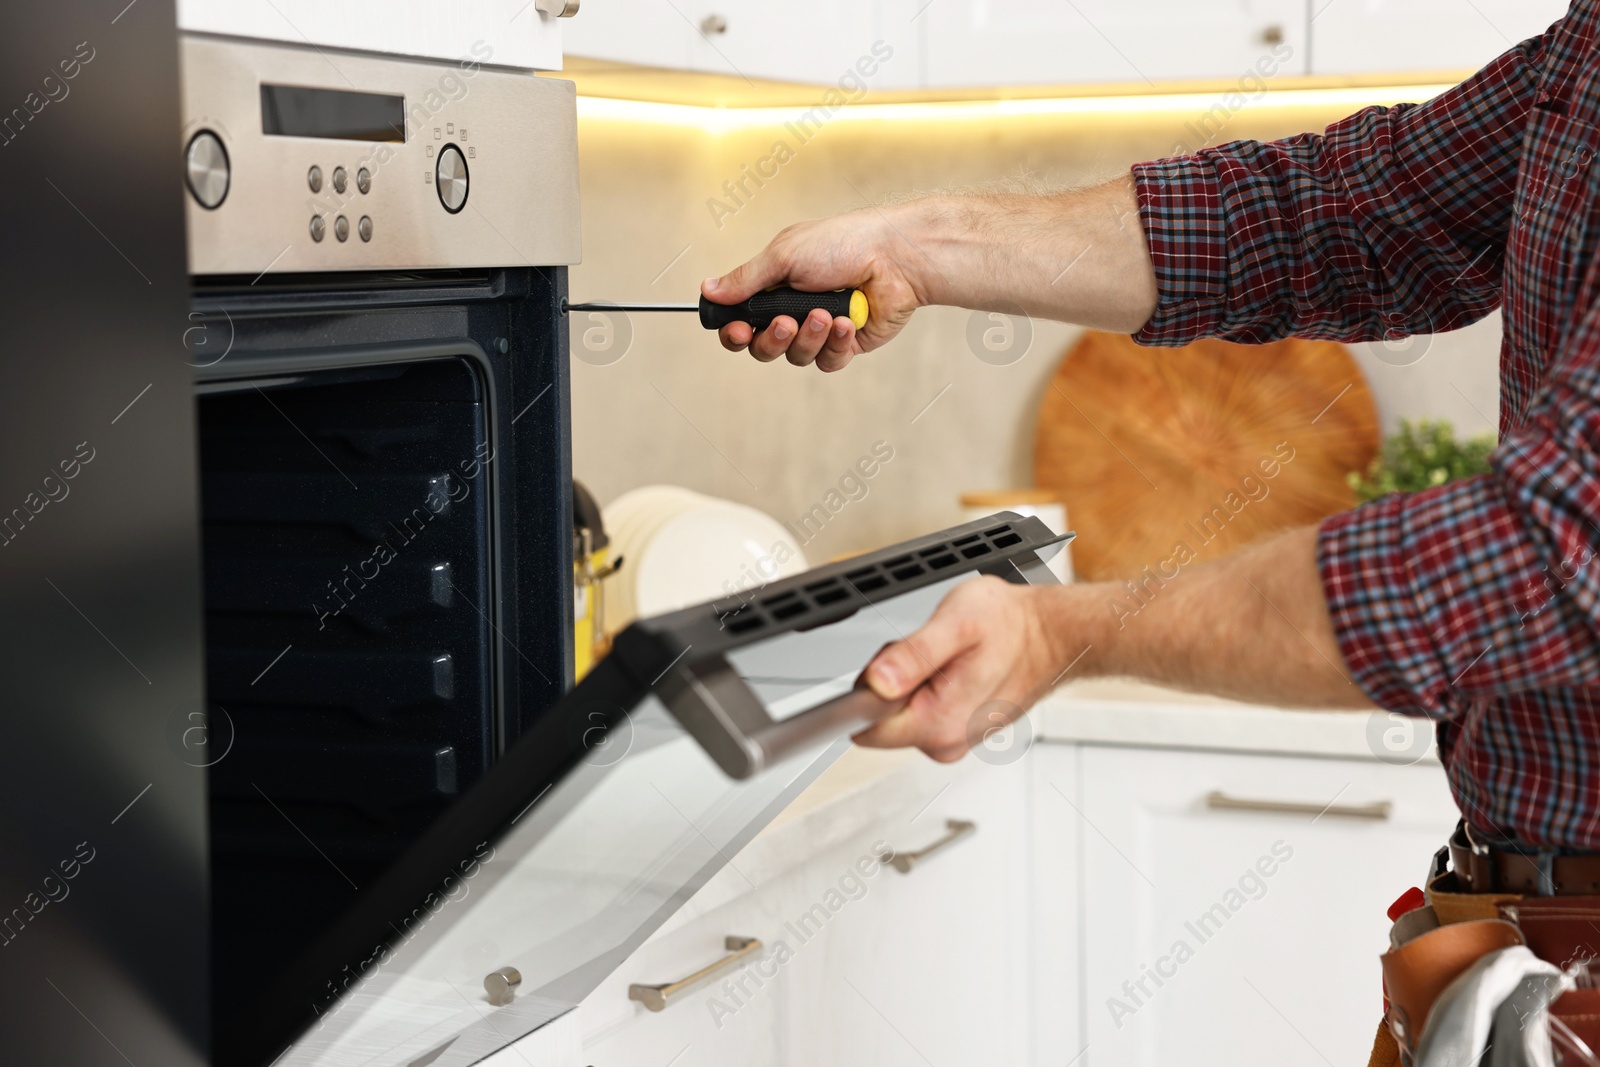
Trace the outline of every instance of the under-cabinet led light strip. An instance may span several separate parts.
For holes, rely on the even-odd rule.
[[[1248,109],[1351,109],[1409,101],[1425,101],[1453,87],[1447,84],[1419,84],[1401,86],[1283,89],[1248,95],[1225,91],[1140,95],[1071,97],[978,101],[846,104],[834,110],[821,103],[805,106],[713,107],[590,96],[578,97],[579,119],[693,127],[712,134],[783,125],[819,108],[827,112],[827,122],[872,122],[939,123],[1036,116],[1162,114],[1181,117],[1207,113],[1220,106],[1232,113]],[[1231,107],[1229,98],[1238,94],[1246,97],[1242,107]]]

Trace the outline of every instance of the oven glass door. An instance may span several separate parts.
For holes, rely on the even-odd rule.
[[[322,1026],[308,1034],[282,1063],[320,1067],[367,1062],[380,1051],[401,1064],[443,1048],[436,1065],[471,1063],[570,1009],[615,968],[845,748],[847,739],[785,761],[748,780],[731,781],[652,693],[616,724],[594,726],[593,746],[581,764],[517,821],[514,831],[484,852],[480,864],[464,873],[454,901],[446,893],[432,931],[422,930]],[[775,714],[821,702],[848,687],[874,651],[925,622],[943,589],[916,592],[811,634],[787,635],[740,654],[737,666]],[[485,978],[509,965],[521,975],[510,1005],[491,1005]]]
[[[787,728],[848,696],[860,671],[879,649],[919,628],[953,586],[976,577],[976,561],[859,599],[800,632],[771,624],[712,650],[685,648],[672,660],[675,643],[711,618],[720,629],[699,631],[700,641],[712,644],[736,616],[725,604],[636,624],[630,635],[654,629],[653,641],[624,641],[463,803],[465,807],[502,784],[508,789],[496,802],[508,821],[474,844],[484,824],[465,819],[456,828],[451,872],[409,912],[387,913],[391,937],[324,987],[311,1024],[276,1062],[286,1067],[339,1067],[376,1062],[461,1067],[478,1061],[569,1011],[617,967],[848,746],[853,728],[802,732],[746,777],[736,778],[712,753],[718,746],[672,680],[694,677],[686,664],[709,658],[732,673],[756,698],[767,718]],[[528,755],[532,745],[550,748],[572,742],[569,760],[553,771]],[[823,589],[837,565],[783,583],[798,589]],[[1020,582],[1047,570],[1030,551],[1019,568],[1004,560]],[[788,591],[773,586],[761,595],[783,611]],[[1046,532],[1029,543],[1047,544]]]

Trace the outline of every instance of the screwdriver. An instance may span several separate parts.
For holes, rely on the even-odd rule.
[[[848,317],[858,330],[863,328],[868,320],[868,301],[863,291],[844,289],[820,293],[806,292],[786,287],[778,287],[758,293],[741,303],[725,305],[712,302],[702,295],[697,304],[618,304],[597,302],[565,305],[566,311],[591,312],[621,311],[628,312],[698,312],[701,324],[705,329],[715,330],[735,322],[745,322],[757,333],[767,328],[776,317],[787,314],[799,325],[804,322],[811,311],[820,308],[833,318]]]

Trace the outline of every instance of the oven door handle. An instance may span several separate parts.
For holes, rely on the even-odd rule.
[[[665,706],[728,776],[747,780],[790,755],[853,734],[902,709],[910,697],[889,702],[861,684],[849,692],[781,720],[774,720],[753,690],[724,657],[718,656],[680,666],[661,682],[659,688]]]
[[[679,664],[657,683],[657,690],[667,708],[724,772],[734,779],[748,779],[791,755],[854,734],[905,707],[912,695],[889,702],[858,682],[853,690],[802,712],[776,720],[725,657],[718,655]],[[980,570],[1018,584],[1056,584],[1056,577],[1035,553]]]

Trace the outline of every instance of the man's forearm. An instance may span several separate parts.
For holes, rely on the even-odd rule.
[[[1134,333],[1148,321],[1157,303],[1156,281],[1140,221],[1132,177],[1127,176],[1095,188],[1052,195],[969,195],[927,198],[899,206],[899,226],[917,251],[905,258],[922,302],[994,310],[1012,310],[1124,333]]]
[[[1045,590],[1042,610],[1063,666],[1091,645],[1072,675],[1125,676],[1240,700],[1291,707],[1366,708],[1371,706],[1345,666],[1330,622],[1316,562],[1316,528],[1308,527],[1286,533],[1219,560],[1182,569],[1174,579],[1133,588],[1107,582]]]

